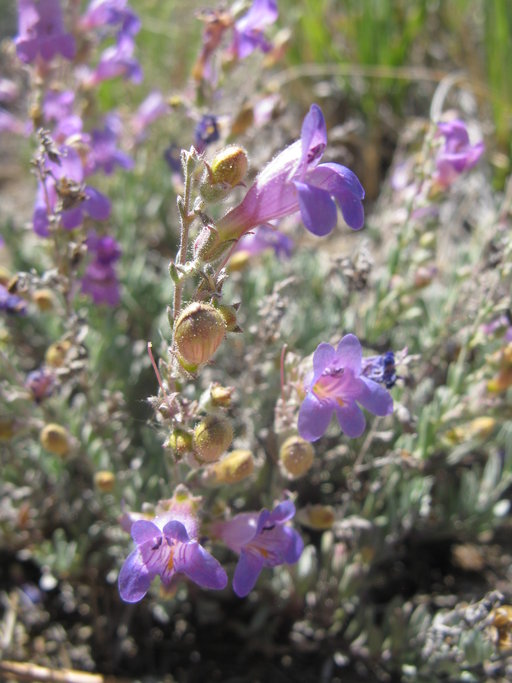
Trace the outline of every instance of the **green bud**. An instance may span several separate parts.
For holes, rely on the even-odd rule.
[[[279,452],[279,460],[282,472],[286,476],[291,479],[296,479],[302,476],[311,468],[314,458],[314,450],[311,444],[298,436],[290,436],[282,445]]]
[[[226,327],[224,320],[220,312],[208,303],[194,302],[185,308],[177,319],[175,326],[174,340],[180,361],[186,369],[190,369],[186,366],[198,366],[209,361],[221,343],[225,335]]]
[[[234,450],[212,466],[212,471],[215,479],[215,483],[220,484],[235,484],[250,476],[254,470],[254,457],[250,450]]]
[[[216,155],[210,165],[209,180],[212,185],[221,184],[226,184],[232,188],[240,184],[246,175],[248,167],[248,161],[247,154],[244,149],[236,145],[230,145]]]
[[[231,423],[227,418],[215,415],[208,415],[198,423],[194,431],[193,442],[194,451],[201,462],[211,463],[217,461],[220,457],[229,447],[233,439],[233,429]]]
[[[188,432],[182,429],[176,428],[171,434],[167,443],[167,444],[179,458],[192,451],[192,435]]]

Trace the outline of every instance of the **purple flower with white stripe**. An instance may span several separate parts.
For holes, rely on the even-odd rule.
[[[364,374],[368,367],[363,364],[361,344],[355,335],[349,334],[342,338],[336,349],[329,344],[323,343],[318,346],[313,357],[313,371],[305,381],[306,396],[299,410],[298,429],[300,436],[308,441],[316,441],[324,434],[328,427],[333,413],[336,413],[339,424],[344,433],[351,438],[359,437],[364,431],[367,422],[359,405],[375,415],[382,416],[391,414],[393,409],[393,400],[388,391],[377,382]]]
[[[264,29],[269,25],[273,24],[278,19],[278,8],[275,0],[254,0],[248,12],[235,22],[232,50],[238,59],[243,59],[257,49],[267,52],[271,49],[271,45],[264,36]]]
[[[219,239],[224,242],[236,239],[252,228],[300,211],[302,219],[307,229],[316,236],[324,236],[332,231],[337,221],[337,203],[348,226],[355,230],[362,228],[364,220],[363,200],[364,191],[356,175],[346,167],[335,163],[319,164],[327,143],[326,127],[324,118],[320,108],[313,104],[302,125],[301,139],[289,146],[269,163],[258,176],[240,204],[227,213],[216,225]]]
[[[447,188],[464,172],[474,167],[484,152],[485,147],[482,141],[473,145],[470,144],[468,131],[465,123],[459,119],[448,122],[442,122],[438,124],[438,135],[444,136],[445,140],[444,146],[438,154],[436,161],[437,172],[434,178],[435,182],[443,188]]]
[[[125,602],[132,603],[140,601],[146,594],[153,579],[158,575],[164,586],[168,587],[177,575],[182,574],[204,589],[222,590],[227,584],[227,575],[218,561],[199,544],[191,528],[184,518],[179,520],[167,514],[155,517],[154,521],[142,520],[134,522],[131,527],[131,535],[136,545],[135,549],[128,557],[120,570],[118,582],[120,596]]]
[[[15,40],[17,56],[24,63],[33,63],[39,55],[44,61],[50,61],[58,54],[71,61],[74,57],[76,50],[74,37],[65,31],[60,4],[60,0],[18,0],[18,14],[19,34]]]
[[[302,539],[296,531],[286,524],[295,514],[295,505],[290,501],[284,501],[276,506],[272,512],[264,508],[260,513],[242,513],[225,522],[220,522],[211,526],[214,532],[219,535],[229,548],[240,555],[233,578],[233,588],[238,597],[245,597],[253,588],[263,567],[273,567],[284,564],[293,564],[298,561],[304,546]]]

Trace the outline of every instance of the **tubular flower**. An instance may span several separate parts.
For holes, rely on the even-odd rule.
[[[273,567],[283,564],[292,564],[298,561],[303,549],[303,542],[299,534],[285,523],[295,515],[295,505],[290,501],[286,501],[277,505],[272,512],[264,508],[260,513],[244,513],[237,515],[229,521],[219,523],[213,527],[229,548],[240,555],[235,571],[233,581],[233,588],[238,597],[245,597],[252,590],[263,567]]]
[[[136,545],[135,549],[128,557],[121,568],[118,581],[120,596],[126,602],[132,603],[140,601],[146,594],[153,579],[158,575],[165,586],[169,586],[176,574],[183,574],[202,588],[218,590],[224,588],[227,583],[226,573],[217,560],[200,545],[192,533],[189,525],[185,526],[186,520],[179,521],[168,514],[160,517],[155,517],[153,521],[145,520],[135,521],[131,527],[131,535]]]
[[[19,0],[18,9],[19,34],[15,40],[17,56],[24,63],[33,63],[39,55],[45,61],[50,61],[58,54],[69,60],[73,59],[76,51],[75,40],[70,33],[65,32],[59,0]]]
[[[243,59],[249,55],[258,48],[264,52],[268,52],[271,48],[271,44],[266,39],[263,32],[266,27],[274,23],[278,17],[278,10],[276,0],[254,0],[248,12],[235,22],[232,50],[238,59]]]
[[[342,338],[336,349],[327,343],[323,343],[318,346],[313,357],[313,372],[307,380],[305,386],[307,393],[299,411],[298,430],[301,437],[308,441],[314,441],[320,438],[326,431],[333,413],[336,412],[339,424],[344,433],[351,438],[359,437],[365,429],[366,421],[358,403],[373,414],[383,416],[390,414],[393,409],[392,397],[385,388],[364,374],[361,344],[354,335],[350,334]]]
[[[436,159],[437,172],[434,179],[441,188],[447,188],[465,171],[474,167],[482,155],[485,149],[483,141],[470,146],[466,124],[460,120],[438,123],[438,134],[444,136],[445,142]]]
[[[288,147],[270,162],[258,176],[240,204],[227,213],[216,225],[219,239],[223,241],[237,239],[252,228],[300,211],[305,227],[316,236],[328,235],[337,223],[337,203],[347,224],[353,229],[358,230],[363,226],[364,214],[362,203],[364,191],[356,175],[346,167],[335,163],[318,164],[327,145],[326,125],[321,109],[313,103],[302,125],[301,138]]]

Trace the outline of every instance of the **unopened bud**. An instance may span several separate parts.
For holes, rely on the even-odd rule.
[[[254,470],[254,458],[252,453],[248,450],[234,450],[212,466],[212,470],[215,478],[215,482],[219,484],[235,484],[250,476]]]
[[[210,304],[199,302],[194,302],[185,308],[176,321],[174,339],[180,360],[186,369],[196,369],[200,365],[210,360],[225,336],[226,328],[224,320],[220,312]]]
[[[301,524],[315,530],[327,530],[332,528],[335,518],[334,509],[330,506],[316,504],[314,505],[309,505],[299,511],[297,517]]]
[[[279,460],[282,472],[290,479],[296,479],[302,476],[311,468],[314,458],[314,450],[311,444],[298,436],[291,436],[282,445],[279,452]]]
[[[48,289],[42,289],[34,292],[33,295],[33,299],[39,310],[44,311],[48,311],[52,309],[54,305],[54,297],[52,292]]]
[[[231,305],[220,305],[217,309],[221,314],[224,320],[227,332],[230,332],[239,330],[237,320],[237,311],[239,307],[239,303],[235,306]]]
[[[167,444],[174,452],[179,459],[187,453],[192,452],[192,435],[188,432],[182,429],[175,429],[170,436]]]
[[[213,384],[210,390],[210,394],[212,405],[226,408],[231,405],[233,391],[234,391],[233,387],[225,387],[219,384]]]
[[[45,355],[45,361],[47,365],[55,368],[63,366],[66,360],[67,354],[71,347],[71,342],[68,340],[61,340],[51,345],[48,348]]]
[[[248,166],[248,161],[247,154],[244,149],[236,145],[230,145],[221,151],[215,156],[210,165],[210,180],[211,184],[225,184],[232,188],[238,185],[244,178],[247,172]]]
[[[70,438],[66,429],[57,424],[51,423],[44,427],[40,434],[40,441],[43,447],[48,451],[56,455],[63,457],[67,456],[70,450]]]
[[[94,478],[94,485],[100,492],[105,493],[110,493],[114,488],[116,479],[114,473],[110,471],[104,470],[100,470],[95,473]]]
[[[209,415],[202,419],[194,430],[193,443],[194,450],[200,461],[209,463],[216,462],[220,457],[229,447],[233,439],[233,429],[230,421],[226,418],[214,415]]]
[[[0,442],[7,442],[11,440],[15,434],[15,420],[12,418],[0,417]]]

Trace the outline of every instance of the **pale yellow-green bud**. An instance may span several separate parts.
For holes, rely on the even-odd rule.
[[[209,304],[201,302],[194,302],[185,308],[176,321],[174,333],[174,341],[181,361],[184,361],[185,369],[191,369],[209,361],[221,343],[225,335],[226,329],[224,318],[218,310]]]
[[[248,169],[248,161],[247,154],[244,149],[236,145],[230,145],[222,150],[215,156],[210,165],[209,179],[211,184],[221,184],[230,186],[232,188],[238,185],[244,178]]]
[[[223,318],[228,332],[239,331],[237,320],[237,312],[239,304],[235,306],[231,305],[220,305],[217,309],[221,314]]]
[[[44,427],[40,434],[40,441],[43,447],[48,451],[56,455],[63,457],[67,456],[70,450],[70,438],[66,429],[59,425],[51,422]]]
[[[331,528],[335,520],[335,516],[334,509],[330,506],[317,504],[313,505],[309,505],[299,511],[297,516],[301,524],[316,530],[327,530]]]
[[[114,473],[110,471],[106,470],[99,470],[94,475],[94,485],[100,492],[105,493],[109,493],[113,491],[115,484],[116,478]]]
[[[288,477],[292,479],[296,479],[302,476],[311,468],[314,458],[314,449],[310,442],[306,441],[298,436],[290,436],[282,445],[279,452],[279,460],[283,473]]]
[[[168,446],[174,451],[177,456],[182,457],[186,454],[192,451],[192,435],[188,432],[182,429],[175,429],[171,434],[168,441]]]
[[[216,462],[220,457],[229,447],[233,439],[233,429],[229,420],[225,417],[214,415],[208,415],[200,421],[194,430],[193,443],[194,450],[199,461],[209,463]]]
[[[215,464],[211,468],[215,478],[215,482],[219,484],[235,484],[249,477],[254,472],[254,457],[250,450],[243,450],[241,449],[232,451]]]
[[[71,342],[68,340],[61,340],[50,345],[47,350],[45,356],[45,361],[48,366],[56,368],[63,366],[66,360],[67,354],[71,347]]]
[[[234,391],[233,387],[225,387],[219,384],[213,384],[210,390],[210,394],[212,405],[226,408],[231,405],[233,391]]]
[[[40,290],[36,290],[33,294],[33,301],[41,311],[48,311],[52,309],[54,305],[54,297],[52,292],[48,289],[42,289]]]

